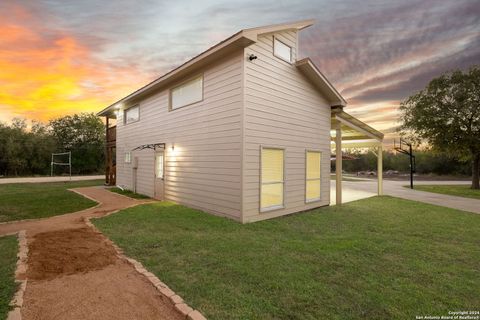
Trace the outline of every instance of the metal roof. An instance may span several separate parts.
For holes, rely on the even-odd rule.
[[[342,147],[366,147],[381,144],[384,138],[384,134],[358,119],[343,111],[343,107],[332,107],[331,118],[332,135],[334,136],[333,131],[339,124],[342,131]],[[332,141],[334,141],[335,137],[332,137]]]

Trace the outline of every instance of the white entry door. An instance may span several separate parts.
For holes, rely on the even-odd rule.
[[[155,193],[155,199],[160,200],[164,200],[164,169],[165,167],[164,150],[156,150],[155,153],[155,190],[154,195]]]

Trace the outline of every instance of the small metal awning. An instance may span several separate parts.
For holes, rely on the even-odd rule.
[[[140,151],[146,149],[151,149],[156,150],[157,148],[164,149],[165,149],[165,143],[155,143],[153,144],[149,144],[141,145],[131,150],[134,151]]]

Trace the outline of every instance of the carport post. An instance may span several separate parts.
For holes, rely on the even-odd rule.
[[[336,205],[341,205],[342,203],[342,139],[341,124],[338,120],[336,130],[335,144],[336,146]]]
[[[377,164],[377,173],[378,191],[378,195],[383,195],[383,150],[381,142],[380,143],[379,147],[378,145]]]

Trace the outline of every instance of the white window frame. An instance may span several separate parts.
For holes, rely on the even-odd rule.
[[[260,170],[259,201],[259,209],[260,213],[268,212],[285,208],[285,178],[286,174],[285,161],[285,156],[286,152],[285,148],[277,147],[264,146],[260,146]],[[262,164],[263,158],[262,160],[263,149],[268,149],[279,150],[283,151],[283,181],[277,181],[273,182],[263,183],[262,179],[263,177],[262,168]],[[268,207],[262,208],[262,186],[265,184],[277,184],[281,182],[283,186],[282,191],[282,204]]]
[[[278,37],[273,36],[273,55],[278,58],[290,64],[292,64],[293,58],[293,48],[284,42],[277,38]],[[277,41],[287,47],[290,48],[290,59],[288,60],[283,57],[275,53],[276,45]]]
[[[125,152],[124,158],[124,162],[127,163],[129,163],[130,165],[131,161],[131,152]]]
[[[157,179],[161,179],[164,180],[165,174],[165,153],[163,152],[161,153],[156,153],[155,156],[155,176]],[[160,166],[159,166],[157,161],[159,157],[160,154],[161,156],[162,162]],[[159,175],[159,169],[161,170]]]
[[[125,125],[134,123],[139,121],[140,119],[140,105],[137,104],[124,110],[123,114],[124,116],[124,123]],[[132,121],[128,121],[127,112],[130,111],[135,108],[138,109],[138,117],[137,119]]]
[[[197,75],[193,77],[191,77],[177,85],[169,89],[169,111],[173,111],[179,109],[198,103],[204,100],[204,74],[202,73]],[[199,79],[197,78],[201,78],[202,84],[201,94],[201,98],[199,100],[191,102],[187,104],[179,106],[174,108],[173,106],[172,91],[173,91],[178,88],[183,86],[188,83],[194,80]]]
[[[318,150],[310,149],[306,149],[305,152],[305,203],[311,203],[321,201],[322,195],[322,190],[321,186],[322,174],[321,168],[322,164],[322,152]],[[320,157],[320,177],[318,178],[308,179],[307,174],[307,168],[308,154],[309,152],[314,153],[319,153]],[[307,199],[307,187],[308,181],[316,181],[314,180],[319,180],[320,194],[318,198]]]

